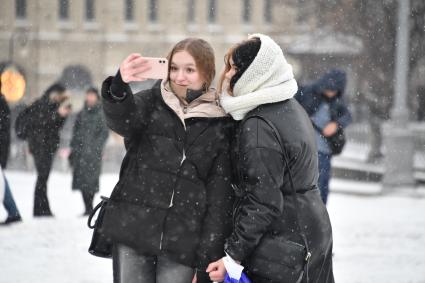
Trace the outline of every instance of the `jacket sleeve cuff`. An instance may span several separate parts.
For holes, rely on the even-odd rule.
[[[109,91],[110,97],[114,99],[116,101],[120,101],[126,98],[131,91],[131,90],[128,83],[125,83],[122,79],[122,77],[120,71],[118,70],[117,74],[112,79],[110,83]]]
[[[109,103],[113,103],[125,101],[127,97],[131,96],[127,94],[131,93],[129,86],[128,89],[123,91],[118,94],[112,90],[112,82],[114,79],[114,77],[110,76],[103,82],[102,86],[101,95],[103,99]]]
[[[246,251],[245,251],[241,245],[238,245],[238,244],[234,239],[230,238],[228,239],[227,239],[224,247],[225,253],[226,253],[234,260],[239,262],[243,262],[246,258],[248,256]]]

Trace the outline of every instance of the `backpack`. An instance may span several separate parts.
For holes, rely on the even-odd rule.
[[[342,152],[344,147],[346,143],[346,138],[345,133],[342,127],[338,127],[338,128],[334,135],[327,137],[325,137],[328,145],[331,151],[332,156],[333,155],[338,155]],[[321,133],[322,129],[318,127],[312,122],[313,127]]]
[[[332,155],[339,155],[342,151],[345,145],[346,141],[345,134],[342,128],[339,127],[337,131],[334,135],[331,136],[326,138],[330,149],[332,153]]]
[[[18,138],[23,140],[27,139],[29,130],[30,130],[30,107],[27,107],[19,113],[16,119],[15,124],[15,131]]]

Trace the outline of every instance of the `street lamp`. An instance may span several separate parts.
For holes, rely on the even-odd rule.
[[[409,128],[409,122],[407,102],[409,63],[409,45],[410,31],[409,27],[410,7],[410,0],[399,0],[398,15],[398,25],[396,42],[395,75],[394,97],[391,115],[391,119],[388,123],[384,125],[384,133],[386,153],[385,154],[385,169],[383,179],[383,185],[384,189],[388,189],[400,187],[413,187],[415,184],[413,173],[414,137],[412,132]]]

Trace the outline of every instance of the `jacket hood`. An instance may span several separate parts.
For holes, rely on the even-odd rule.
[[[338,97],[342,96],[345,90],[347,80],[345,72],[341,70],[335,69],[332,70],[326,73],[315,83],[315,87],[314,88],[316,93],[322,94],[325,90],[328,90],[337,91],[337,93],[336,97]]]

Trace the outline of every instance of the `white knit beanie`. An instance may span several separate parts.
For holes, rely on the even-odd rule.
[[[236,83],[233,89],[233,97],[224,92],[221,96],[221,103],[226,112],[231,114],[235,120],[240,120],[251,110],[262,104],[273,103],[289,99],[293,97],[298,89],[292,70],[292,66],[288,64],[279,45],[268,36],[261,34],[251,34],[248,38],[256,37],[260,39],[261,45],[257,55],[249,66]]]

